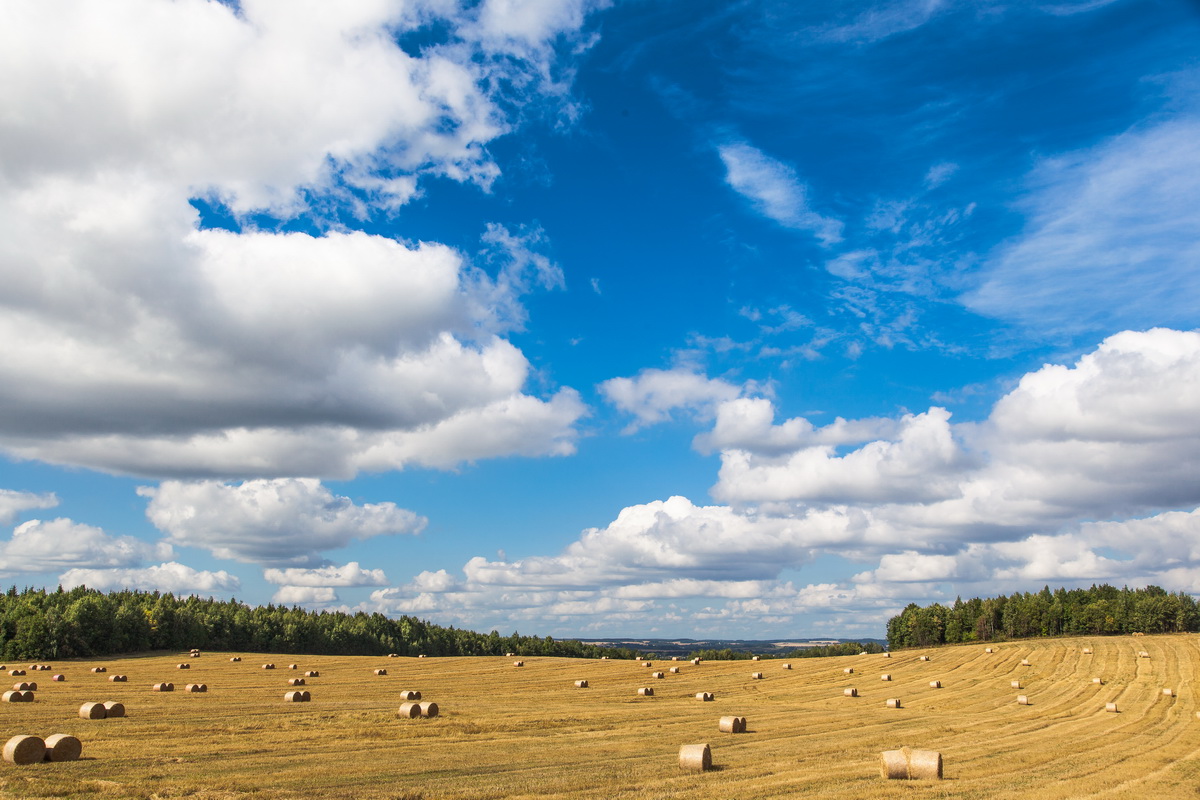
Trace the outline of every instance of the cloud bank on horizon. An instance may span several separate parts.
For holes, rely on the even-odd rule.
[[[194,592],[305,606],[415,614],[454,625],[569,635],[876,635],[904,604],[1101,581],[1200,592],[1200,114],[1195,5],[1165,0],[1143,14],[1130,2],[996,2],[970,9],[932,2],[646,4],[597,0],[379,0],[351,3],[17,0],[0,40],[0,279],[0,525],[0,574],[13,583]]]

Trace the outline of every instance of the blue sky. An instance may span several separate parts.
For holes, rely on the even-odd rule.
[[[1055,2],[684,2],[636,0],[422,0],[336,3],[121,0],[101,4],[17,2],[0,44],[0,384],[0,575],[7,584],[146,588],[324,608],[406,613],[468,628],[571,636],[878,636],[904,604],[1101,581],[1200,592],[1200,5],[1182,0]]]

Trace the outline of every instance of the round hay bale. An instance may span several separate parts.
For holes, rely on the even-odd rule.
[[[109,682],[127,682],[127,676],[122,674],[114,674],[109,677]]]
[[[671,661],[676,662],[680,661],[682,659],[678,656],[673,656],[672,658],[671,656]]]
[[[787,670],[791,670],[793,666],[789,663],[785,663],[783,664],[782,665],[782,669]]]
[[[422,697],[421,692],[417,691],[401,691],[400,694],[401,699],[408,701],[419,701]]]
[[[320,675],[319,671],[312,670],[304,672],[304,677],[308,678],[311,677],[319,677]]]
[[[891,658],[891,653],[889,652],[885,652],[883,655],[884,658]]]
[[[70,761],[78,760],[82,751],[82,745],[79,739],[73,736],[65,734],[53,734],[46,739],[44,743],[45,752],[44,759],[51,762]]]
[[[289,691],[284,694],[284,698],[285,702],[303,702],[302,691]]]
[[[414,719],[420,717],[420,711],[419,704],[412,702],[406,702],[401,705],[398,710],[397,715],[402,718]]]
[[[1019,689],[1023,688],[1021,681],[1015,680],[1010,683],[1011,688],[1015,689]]]
[[[157,683],[153,685],[153,691],[160,692],[169,692],[174,691],[174,684],[167,682]]]
[[[652,677],[656,679],[663,679],[666,675],[660,671],[656,671],[651,674]]]
[[[396,658],[400,656],[396,653],[390,653],[386,656],[390,658]]]
[[[506,652],[505,657],[509,658],[513,658],[516,654],[513,652]]]
[[[720,732],[729,733],[735,733],[742,732],[738,724],[739,718],[735,716],[724,716],[719,719],[718,728]]]
[[[418,705],[421,717],[426,718],[436,718],[439,714],[439,708],[436,702],[423,702]]]
[[[887,682],[892,680],[892,678],[890,674],[881,674],[881,680]]]
[[[80,707],[78,713],[80,718],[90,720],[105,719],[107,715],[107,711],[104,705],[98,702],[87,702]]]
[[[1173,697],[1174,695],[1172,688],[1162,688],[1162,695],[1166,697]]]
[[[55,682],[65,682],[66,680],[65,675],[59,674],[55,674],[57,675],[52,676],[51,680]]]
[[[1094,677],[1091,683],[1099,685],[1103,685],[1104,682],[1102,678],[1098,677]]]
[[[758,680],[763,679],[763,673],[759,672],[751,673],[751,679]]]
[[[652,667],[652,662],[648,661],[645,661],[640,664],[644,668],[648,668]]]
[[[896,698],[890,698],[886,700],[886,707],[892,709],[899,709],[903,707],[900,700]]]
[[[858,693],[856,688],[847,688],[843,690],[843,695],[847,697],[857,697]]]
[[[376,676],[385,676],[388,674],[386,669],[375,669],[372,673]]]
[[[520,660],[513,662],[513,666],[516,667],[522,667],[524,666],[524,662]]]
[[[942,688],[942,683],[938,680],[934,680],[929,683],[930,688],[937,689]]]
[[[690,661],[693,665],[697,665],[701,664],[702,659],[698,658],[694,658]]]
[[[190,669],[190,664],[188,663],[181,663],[177,665],[177,669],[184,670]]]
[[[919,661],[927,662],[931,659],[927,656],[923,655],[919,657]]]
[[[20,693],[21,697],[21,702],[33,702],[35,698],[33,692],[28,690]]]
[[[294,678],[292,679],[288,679],[287,684],[291,686],[301,686],[305,685],[305,678]]]
[[[267,670],[271,670],[275,669],[275,664],[271,663],[266,663],[262,665],[262,669]]]
[[[418,658],[423,658],[421,659],[428,657],[424,654],[420,654],[419,656],[418,654]]]
[[[26,670],[15,669],[10,671],[10,676],[17,676],[17,677],[26,675]]]
[[[1150,658],[1150,654],[1146,651],[1140,651],[1138,655],[1139,655],[1140,658]]]
[[[1109,713],[1118,713],[1118,708],[1116,702],[1110,702],[1105,704],[1105,711]]]
[[[1027,659],[1023,659],[1020,663],[1021,666],[1027,666],[1025,667],[1031,666],[1031,662]]]
[[[588,680],[575,680],[574,684],[576,688],[589,688]]]
[[[715,697],[714,693],[708,692],[700,692],[695,695],[696,699],[706,702],[714,701]]]
[[[230,657],[229,661],[233,663],[241,662],[241,657],[235,657]]]
[[[186,684],[184,691],[188,693],[198,693],[202,691],[201,684]]]
[[[637,694],[640,696],[645,696],[649,697],[654,695],[654,690],[650,687],[642,687],[637,690]]]
[[[885,751],[881,754],[881,776],[886,779],[939,780],[943,777],[943,763],[941,754],[935,751],[913,750],[903,747],[901,750]]]
[[[706,743],[681,746],[679,754],[679,762],[682,769],[693,771],[705,771],[711,769],[712,763],[710,746]]]
[[[985,649],[985,653],[991,654],[995,652],[994,648],[988,647],[986,648]]]
[[[291,670],[295,670],[299,668],[297,664],[290,664],[288,668]]]
[[[23,692],[15,690],[11,690],[3,693],[0,697],[4,702],[23,702],[24,699]]]
[[[302,702],[311,702],[311,694],[306,690],[302,690],[300,693]]]
[[[844,668],[843,671],[844,674],[854,674],[854,670],[853,666],[848,668]]]
[[[18,682],[13,685],[13,690],[18,691],[25,691],[30,689],[30,684],[26,682]]]
[[[1019,695],[1017,698],[1017,704],[1022,705],[1029,705],[1031,704],[1027,695]]]
[[[103,704],[106,711],[106,718],[121,718],[125,717],[126,713],[125,707],[122,703],[114,701],[108,701]]]
[[[1088,655],[1093,654],[1093,650],[1089,647],[1085,647],[1084,649],[1083,647],[1082,653]]]
[[[44,742],[40,737],[25,735],[20,735],[10,738],[6,743],[3,750],[3,760],[20,765],[39,763],[44,760],[46,747]]]
[[[91,672],[96,673],[103,673],[107,672],[106,667],[99,666],[91,668]]]
[[[674,667],[674,666],[669,668],[669,672],[673,674],[680,674],[680,668],[678,667]]]
[[[756,655],[752,657],[753,662],[754,661],[758,661],[761,660],[760,656]]]
[[[28,682],[24,687],[23,691],[37,691],[39,685],[35,682]]]

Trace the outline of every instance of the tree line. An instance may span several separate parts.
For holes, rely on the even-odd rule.
[[[1200,632],[1200,610],[1195,599],[1183,592],[1169,593],[1160,587],[1151,585],[1141,589],[1118,588],[1103,584],[1085,589],[1058,589],[1052,592],[1048,586],[1035,593],[1019,593],[991,598],[957,599],[951,607],[936,603],[925,608],[912,603],[886,624],[889,648],[934,646],[938,644],[1056,636],[1184,632]]]
[[[159,650],[201,649],[250,652],[343,655],[380,655],[384,654],[446,656],[518,654],[591,658],[637,658],[636,651],[533,636],[486,634],[436,625],[407,615],[395,619],[379,614],[315,611],[271,605],[253,607],[233,599],[226,601],[193,596],[177,597],[170,593],[134,591],[101,592],[83,587],[53,591],[31,588],[18,591],[15,586],[0,598],[0,657],[7,661],[91,657]]]
[[[784,654],[768,654],[763,657],[774,659],[792,659],[858,655],[863,652],[872,653],[881,653],[885,649],[876,642],[843,642],[826,645],[819,645],[794,649]],[[708,660],[750,660],[754,654],[746,651],[736,651],[729,648],[721,649],[703,649],[690,652],[688,659],[699,658],[703,661]]]

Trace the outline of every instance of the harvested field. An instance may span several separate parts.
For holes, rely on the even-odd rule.
[[[290,656],[320,671],[311,703],[281,703],[281,681],[255,663],[230,662],[228,652],[193,663],[190,676],[212,687],[205,696],[151,692],[151,684],[178,662],[178,654],[108,660],[111,669],[130,676],[129,684],[112,684],[84,663],[56,662],[69,681],[45,686],[34,703],[0,704],[3,740],[21,733],[73,735],[84,743],[81,761],[23,766],[0,764],[0,798],[192,798],[199,800],[329,798],[433,800],[437,798],[599,798],[816,797],[844,800],[863,798],[1096,798],[1195,797],[1200,778],[1200,706],[1191,688],[1200,676],[1200,636],[1071,639],[997,644],[990,655],[977,645],[897,652],[885,662],[893,680],[860,683],[862,702],[845,699],[845,665],[878,675],[882,655],[800,659],[768,680],[751,680],[743,662],[710,661],[657,682],[654,698],[636,696],[647,674],[638,661],[561,659],[526,656],[523,670],[502,657],[391,659],[388,672],[440,706],[436,718],[399,719],[399,694],[382,687],[367,657]],[[880,777],[880,753],[905,747],[943,754],[943,781],[887,781]],[[707,741],[711,743],[713,770],[701,773],[679,769],[680,746]],[[78,718],[81,703],[96,699],[124,703],[128,716],[97,723]],[[717,719],[735,714],[754,721],[745,734],[726,738],[714,730]],[[1010,683],[1018,677],[1036,690],[1033,706],[1016,705]],[[716,693],[711,704],[694,700],[700,690]],[[902,709],[886,709],[887,697],[902,697]],[[592,688],[580,693],[572,683],[582,678]],[[1119,703],[1120,714],[1104,713],[1108,702]],[[346,748],[347,741],[371,743],[369,747]]]

